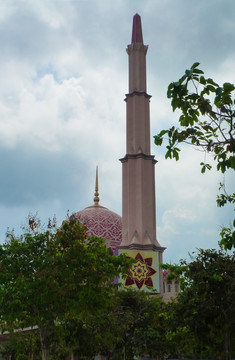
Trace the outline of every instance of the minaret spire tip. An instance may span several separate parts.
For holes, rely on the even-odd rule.
[[[132,39],[131,43],[136,43],[134,42],[143,43],[143,37],[142,32],[141,19],[140,15],[136,13],[133,18],[133,24],[132,35]]]
[[[95,206],[99,205],[99,200],[101,199],[99,199],[98,184],[98,166],[96,166],[96,175],[95,186],[94,201],[94,205],[97,205]]]

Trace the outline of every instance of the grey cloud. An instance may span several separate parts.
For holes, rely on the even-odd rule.
[[[20,146],[14,149],[0,149],[0,165],[1,169],[0,188],[0,204],[3,206],[27,206],[29,210],[44,202],[53,201],[60,198],[60,201],[66,203],[68,207],[75,206],[74,202],[80,197],[81,203],[86,196],[88,190],[85,186],[86,182],[86,178],[89,172],[89,168],[81,161],[68,152],[60,153],[51,153],[36,152],[29,148]]]

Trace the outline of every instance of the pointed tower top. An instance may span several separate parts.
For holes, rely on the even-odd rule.
[[[133,18],[133,22],[132,37],[132,43],[136,42],[141,43],[143,43],[142,27],[141,24],[141,17],[137,14],[135,14]]]
[[[94,201],[94,205],[99,205],[99,200],[101,199],[99,199],[98,184],[98,165],[96,168],[96,175],[95,186]]]

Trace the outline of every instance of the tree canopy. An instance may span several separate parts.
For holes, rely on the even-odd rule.
[[[130,264],[125,258],[111,256],[100,239],[89,239],[80,232],[86,231],[83,226],[68,221],[56,232],[57,246],[50,241],[54,250],[47,252],[48,246],[40,242],[39,252],[26,253],[33,275],[27,275],[26,259],[19,250],[26,239],[11,238],[1,248],[1,270],[0,274],[1,286],[0,300],[1,322],[1,329],[10,329],[17,325],[19,330],[26,326],[38,325],[34,331],[14,333],[10,340],[0,351],[4,358],[25,358],[39,359],[40,353],[42,359],[63,360],[69,356],[78,356],[78,358],[93,359],[95,354],[102,354],[106,360],[118,360],[122,358],[133,360],[137,356],[144,357],[147,353],[153,358],[166,358],[170,356],[192,359],[201,358],[224,360],[230,360],[235,353],[235,320],[235,263],[233,257],[220,250],[200,250],[187,261],[183,261],[178,265],[164,265],[171,270],[171,276],[180,278],[182,291],[176,298],[166,303],[158,295],[152,296],[142,291],[136,291],[119,288],[112,280],[114,275],[121,271],[125,271]],[[8,259],[16,259],[25,259],[24,266],[16,264],[12,270]],[[79,257],[79,264],[76,260],[78,248],[82,245],[92,248],[82,251],[83,259]],[[108,267],[98,264],[97,256],[103,256],[107,261]],[[33,245],[35,236],[41,237],[43,233],[33,233],[27,243]],[[87,267],[88,259],[92,260],[94,268]],[[14,251],[9,258],[9,251],[14,242]],[[94,276],[93,270],[101,274],[97,274],[93,281],[90,277]],[[56,266],[61,266],[62,274]],[[40,271],[39,279],[35,274]],[[67,241],[72,238],[72,245]],[[58,256],[59,263],[53,256]],[[7,248],[7,253],[3,255]],[[92,252],[97,251],[97,255]]]
[[[187,357],[231,360],[235,350],[234,346],[235,340],[234,336],[235,332],[235,262],[233,257],[227,254],[222,250],[218,250],[211,249],[205,250],[199,249],[196,253],[192,254],[190,261],[183,261],[178,265],[165,264],[164,266],[171,270],[171,276],[180,278],[182,291],[171,305],[173,315],[169,334],[173,342],[177,342],[178,346],[178,353]]]
[[[19,238],[12,233],[8,233],[6,242],[0,246],[0,312],[1,330],[13,331],[17,327],[23,329],[36,326],[39,332],[43,360],[48,359],[51,345],[50,340],[58,325],[62,326],[68,319],[80,319],[90,313],[98,313],[108,305],[113,293],[113,289],[118,286],[114,283],[114,278],[120,275],[124,276],[130,263],[124,255],[118,257],[112,256],[104,243],[104,239],[87,236],[86,227],[71,219],[64,221],[61,227],[57,228],[54,224],[50,223],[48,229],[44,231],[39,231],[39,224],[35,218],[29,218],[29,229]]]
[[[178,120],[178,126],[173,125],[168,129],[161,130],[154,138],[156,146],[161,146],[165,138],[167,139],[166,152],[165,157],[179,160],[180,152],[180,144],[185,143],[191,145],[213,155],[217,170],[224,174],[228,170],[235,170],[235,126],[234,122],[235,116],[235,85],[227,82],[220,86],[213,79],[205,77],[203,71],[198,68],[199,63],[195,62],[178,81],[169,84],[167,94],[168,98],[171,99],[171,104],[173,111],[178,109],[181,113]],[[235,246],[235,220],[233,220],[232,226],[223,228],[221,232],[221,243],[226,249],[230,249]],[[221,207],[229,203],[235,203],[235,193],[227,194],[226,185],[222,180],[219,190],[223,190],[223,192],[217,196],[217,205]],[[202,173],[211,169],[212,165],[203,161],[200,164]]]

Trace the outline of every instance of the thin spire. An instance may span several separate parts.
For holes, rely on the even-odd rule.
[[[143,43],[142,27],[141,24],[141,17],[137,14],[135,14],[133,18],[133,22],[132,37],[132,41],[130,42],[135,43],[133,42]]]
[[[101,199],[99,199],[98,184],[98,166],[96,166],[96,175],[95,186],[94,201],[94,205],[99,205],[99,200]]]

